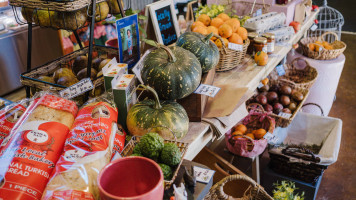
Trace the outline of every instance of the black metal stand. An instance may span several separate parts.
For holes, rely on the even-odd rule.
[[[32,54],[32,23],[28,23],[28,41],[27,58],[27,71],[31,70]],[[26,97],[29,98],[30,96],[30,87],[28,86],[25,87],[26,93]]]
[[[73,33],[75,37],[80,48],[83,49],[83,45],[82,44],[79,36],[77,32],[78,31],[73,31]]]

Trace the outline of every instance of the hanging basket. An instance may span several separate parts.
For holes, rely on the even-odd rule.
[[[263,187],[258,184],[253,180],[247,176],[245,175],[240,175],[234,174],[236,175],[232,175],[228,176],[221,180],[212,187],[209,192],[205,197],[204,200],[232,200],[230,199],[239,200],[251,200],[249,199],[258,200],[273,200],[273,198],[265,191]],[[228,195],[224,192],[224,185],[229,182],[231,182],[232,181],[244,181],[249,183],[250,185],[241,198],[235,198]]]
[[[303,52],[304,55],[310,58],[320,60],[329,60],[337,58],[339,55],[343,53],[346,48],[346,44],[344,42],[340,41],[338,36],[336,33],[332,32],[327,32],[318,37],[312,37],[304,38],[300,41]],[[325,37],[330,34],[335,36],[335,40],[331,45],[334,49],[330,50],[324,48],[320,51],[319,52],[313,51],[308,47],[308,44],[313,43],[317,41],[322,41],[320,42],[326,41]]]
[[[318,76],[318,74],[317,70],[313,67],[304,59],[300,57],[294,59],[291,63],[292,64],[287,64],[283,65],[285,70],[285,75],[281,76],[278,76],[277,70],[273,70],[271,74],[270,75],[271,78],[279,81],[283,86],[283,84],[290,85],[294,85],[294,88],[305,90],[309,90],[315,82]],[[305,62],[305,67],[303,68],[299,68],[296,66],[296,62],[300,61],[300,60]]]
[[[224,41],[220,38],[222,37],[218,37],[222,44],[222,48],[220,50],[220,57],[218,65],[216,67],[216,71],[227,71],[236,68],[242,61],[245,58],[248,46],[249,46],[250,42],[248,38],[245,40],[243,45],[242,46],[242,50],[240,51],[230,49],[226,47]]]
[[[246,135],[238,135],[242,137],[236,140],[232,137],[232,130],[231,130],[225,134],[225,139],[226,145],[229,151],[234,154],[245,157],[254,157],[259,155],[264,152],[264,151],[267,146],[267,140],[265,139],[254,140]],[[239,124],[244,124],[247,128],[247,132],[252,132],[252,130],[256,130],[262,128],[268,132],[272,134],[275,128],[275,120],[269,116],[269,113],[265,112],[263,108],[260,104],[250,104],[248,107],[249,115],[242,120]]]

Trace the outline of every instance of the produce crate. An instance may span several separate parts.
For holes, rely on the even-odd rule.
[[[181,153],[181,160],[176,169],[175,169],[171,180],[168,181],[164,180],[164,185],[165,189],[169,189],[172,185],[174,181],[177,176],[179,169],[183,161],[183,159],[188,147],[188,143],[186,143],[170,140],[164,140],[164,143],[175,143],[178,147]],[[134,147],[140,142],[141,137],[139,136],[133,136],[131,140],[130,140],[122,151],[121,154],[122,157],[126,157],[130,156],[133,152]]]
[[[47,76],[51,76],[58,68],[64,67],[71,68],[73,60],[78,56],[85,55],[89,52],[89,47],[85,47],[85,48],[75,51],[71,53],[49,62],[43,65],[21,74],[21,83],[26,86],[30,86],[31,88],[43,90],[50,89],[59,91],[65,89],[66,87],[58,84],[46,82],[38,79],[38,77],[43,75]],[[106,54],[109,58],[115,55],[119,56],[118,55],[118,48],[99,46],[93,45],[93,55],[101,55]],[[93,80],[94,87],[103,87],[103,76],[99,76]]]

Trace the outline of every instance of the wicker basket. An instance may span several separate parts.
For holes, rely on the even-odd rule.
[[[60,0],[56,1],[36,0],[9,0],[10,5],[13,6],[18,7],[22,7],[36,9],[40,8],[41,9],[53,11],[66,12],[76,11],[86,7],[90,4],[91,4],[92,0]],[[102,2],[107,0],[96,0],[96,4]]]
[[[250,43],[249,39],[246,39],[244,42],[242,51],[238,51],[230,49],[226,47],[224,41],[219,37],[217,38],[220,39],[222,43],[222,47],[220,50],[220,59],[218,64],[216,67],[216,71],[225,71],[233,69],[237,67],[242,61],[245,57],[247,50],[248,47]]]
[[[165,189],[169,189],[172,185],[174,181],[178,174],[179,169],[183,161],[183,159],[188,147],[188,143],[186,143],[170,140],[164,140],[164,143],[175,143],[178,147],[181,153],[181,160],[174,172],[174,173],[171,180],[167,181],[168,180],[164,180],[164,185]],[[134,147],[140,142],[141,137],[139,136],[133,136],[132,138],[125,147],[121,153],[121,156],[125,157],[130,156],[133,152]]]
[[[273,200],[273,198],[265,191],[263,187],[258,184],[253,180],[247,176],[245,175],[231,175],[226,177],[217,183],[210,189],[209,193],[205,196],[204,200],[228,200],[232,199],[239,200],[251,200],[249,199],[258,200]],[[250,185],[241,198],[235,198],[225,194],[224,190],[224,186],[227,182],[231,182],[232,181],[244,181],[249,183]]]
[[[314,37],[304,38],[300,41],[301,45],[304,55],[310,58],[320,60],[328,60],[337,58],[339,55],[343,53],[346,48],[346,44],[344,42],[337,40],[339,39],[337,34],[333,32],[326,32],[319,37]],[[322,50],[318,52],[310,50],[308,46],[309,43],[313,43],[319,40],[320,41],[325,41],[325,36],[330,34],[334,35],[335,39],[335,41],[330,45],[332,45],[334,49],[332,50],[328,50],[324,48],[322,48]]]
[[[323,173],[328,166],[324,165],[317,164],[318,158],[309,150],[297,147],[287,147],[279,151],[273,151],[273,149],[269,150],[270,160],[269,167],[277,173],[300,180],[310,183],[316,183],[318,179]]]
[[[21,83],[24,85],[29,86],[36,89],[44,90],[48,89],[60,91],[67,87],[64,86],[47,82],[37,79],[38,77],[43,75],[47,76],[51,76],[58,68],[64,67],[71,68],[72,62],[76,57],[87,54],[90,48],[86,47],[85,48],[78,50],[57,59],[49,62],[43,65],[22,74],[21,75]],[[93,50],[93,54],[105,54],[109,57],[114,55],[118,55],[118,49],[116,48],[100,46],[95,46],[94,44]],[[93,83],[95,87],[101,87],[104,81],[103,76],[94,79]]]
[[[285,70],[285,75],[281,76],[278,76],[276,69],[271,72],[270,76],[272,79],[280,81],[282,84],[286,84],[293,85],[294,83],[294,88],[303,89],[310,89],[315,82],[317,78],[318,74],[317,70],[313,67],[304,59],[300,57],[294,59],[291,63],[292,64],[287,64],[283,65]],[[306,66],[305,68],[301,69],[300,69],[295,66],[295,62],[299,62],[297,61],[301,60],[305,62]]]

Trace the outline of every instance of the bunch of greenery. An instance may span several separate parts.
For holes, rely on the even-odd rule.
[[[304,192],[301,192],[303,193],[299,195],[299,193],[295,194],[294,195],[294,191],[298,189],[298,188],[295,187],[295,183],[291,181],[282,181],[280,185],[278,182],[273,184],[274,185],[276,189],[274,190],[273,191],[273,198],[276,200],[304,200]]]

